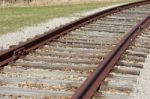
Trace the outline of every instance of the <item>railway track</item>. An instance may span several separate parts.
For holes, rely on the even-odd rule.
[[[140,73],[140,71],[143,67],[142,63],[143,63],[149,51],[150,45],[149,47],[150,27],[149,25],[150,21],[150,1],[143,1],[135,3],[126,5],[110,9],[87,17],[59,28],[53,31],[49,31],[42,35],[36,37],[32,40],[28,40],[27,42],[21,43],[17,46],[12,46],[8,51],[1,52],[0,57],[0,65],[2,68],[0,72],[0,98],[5,99],[63,99],[91,99],[89,98],[98,99],[123,99],[131,99],[133,96],[136,80],[137,77]],[[114,60],[110,63],[105,64],[106,60],[112,55],[114,49],[116,52],[115,62]],[[125,38],[129,39],[129,41],[126,45]],[[113,66],[107,67],[110,69],[106,69],[108,64]],[[129,38],[132,33],[134,37]],[[119,45],[120,50],[116,50]],[[140,33],[138,34],[134,36],[134,33]],[[97,78],[93,78],[96,74]],[[126,46],[124,48],[124,42]],[[119,56],[117,52],[119,52]],[[104,66],[105,68],[101,67]]]

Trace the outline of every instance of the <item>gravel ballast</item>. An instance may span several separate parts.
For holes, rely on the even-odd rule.
[[[150,90],[149,92],[150,88],[150,55],[149,53],[146,59],[144,64],[143,65],[143,69],[140,70],[140,74],[137,81],[135,98],[133,99],[149,99],[150,97]]]

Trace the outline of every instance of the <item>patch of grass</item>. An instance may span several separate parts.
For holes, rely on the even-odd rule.
[[[2,34],[15,31],[26,26],[32,26],[32,25],[40,23],[46,21],[55,17],[66,16],[70,14],[85,10],[93,9],[110,5],[118,3],[128,2],[131,1],[135,1],[133,0],[116,0],[112,2],[97,2],[93,3],[79,4],[70,4],[54,5],[39,7],[16,7],[4,8],[0,8],[0,34]]]

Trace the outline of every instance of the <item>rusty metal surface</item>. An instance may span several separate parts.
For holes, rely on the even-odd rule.
[[[144,28],[146,28],[150,23],[150,16],[148,16],[148,17],[142,20],[142,22],[141,22],[136,26],[126,35],[124,37],[116,46],[105,58],[100,64],[97,68],[95,72],[93,72],[93,74],[89,77],[87,79],[81,86],[77,91],[72,97],[72,99],[90,99],[94,94],[99,87],[102,83],[103,81],[107,76],[113,67],[119,59],[120,57],[125,51],[128,47],[134,40],[139,34],[143,29]]]
[[[111,14],[115,12],[117,12],[121,10],[136,6],[148,3],[150,3],[150,1],[146,0],[147,1],[142,1],[129,4],[124,5],[109,9],[102,11],[86,17],[78,20],[74,22],[67,24],[66,25],[51,31],[45,32],[44,34],[34,38],[32,40],[28,40],[28,41],[18,45],[19,46],[14,46],[8,50],[4,51],[5,52],[0,53],[0,67],[2,67],[12,61],[18,58],[23,55],[24,55],[37,48],[41,46],[54,39],[55,37],[55,39],[67,33],[68,33],[68,32],[85,25],[85,24],[89,24],[88,23],[98,19],[99,18],[101,18]]]

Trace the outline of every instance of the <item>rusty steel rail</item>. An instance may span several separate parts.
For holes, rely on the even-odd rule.
[[[2,67],[9,63],[10,62],[19,58],[20,56],[28,54],[28,53],[37,48],[47,43],[48,42],[53,40],[54,39],[58,38],[63,35],[67,34],[69,32],[87,24],[98,19],[99,18],[101,18],[116,12],[118,12],[122,10],[126,9],[140,5],[150,3],[150,1],[148,0],[144,1],[141,1],[129,4],[127,4],[120,6],[105,10],[94,14],[86,17],[65,25],[65,26],[60,27],[54,30],[46,32],[42,35],[40,35],[34,38],[23,43],[20,43],[19,45],[11,47],[11,48],[0,53],[0,67]]]
[[[150,16],[149,16],[144,19],[136,26],[126,35],[123,38],[115,47],[105,58],[99,65],[96,69],[96,71],[92,72],[94,73],[90,75],[90,78],[89,76],[77,91],[72,97],[72,99],[91,99],[94,94],[99,87],[103,82],[103,81],[107,76],[111,70],[115,65],[119,59],[120,57],[126,50],[129,46],[134,40],[141,32],[144,28],[148,27],[148,26],[150,23]]]

